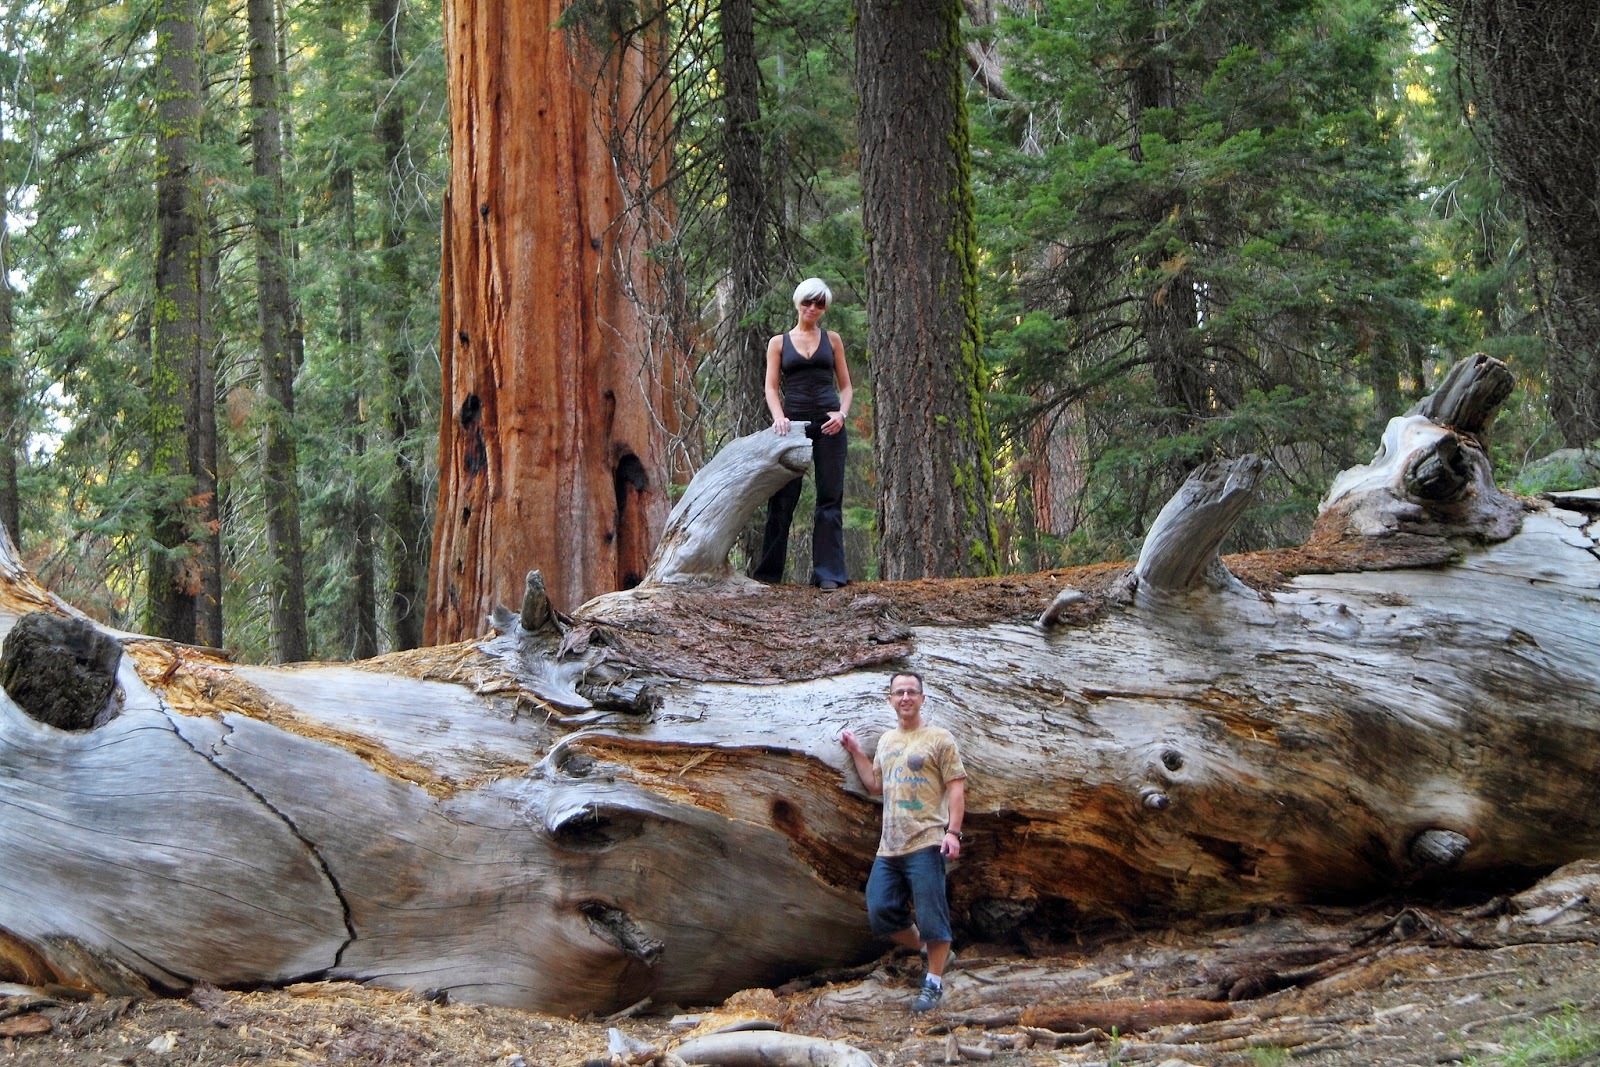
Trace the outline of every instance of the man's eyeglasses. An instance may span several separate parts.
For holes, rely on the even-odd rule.
[[[915,695],[922,695],[922,690],[904,689],[896,689],[891,691],[891,696],[900,697]]]
[[[819,296],[801,299],[801,306],[817,307],[826,309],[827,305],[827,301],[825,297]]]

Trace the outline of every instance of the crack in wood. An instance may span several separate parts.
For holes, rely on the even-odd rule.
[[[339,966],[346,951],[359,937],[354,925],[352,908],[337,878],[316,843],[304,834],[293,819],[275,805],[241,775],[223,764],[219,755],[208,754],[187,737],[172,718],[173,713],[162,700],[161,711],[168,719],[174,734],[192,751],[242,788],[282,823],[303,846],[331,889],[340,907],[346,938],[335,951],[333,960],[328,968],[295,978],[289,981],[314,980]],[[220,749],[235,730],[223,716],[220,721],[225,731],[214,743],[214,748]]]

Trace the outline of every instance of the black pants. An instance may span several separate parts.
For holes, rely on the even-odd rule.
[[[823,435],[820,429],[828,413],[796,413],[791,420],[807,422],[806,433],[813,445],[813,459],[816,483],[816,504],[813,521],[812,584],[831,581],[843,586],[848,580],[845,564],[842,509],[847,448],[846,430],[834,435]],[[751,575],[758,580],[770,583],[781,583],[786,563],[788,537],[794,511],[801,494],[802,478],[795,478],[770,497],[761,558]]]

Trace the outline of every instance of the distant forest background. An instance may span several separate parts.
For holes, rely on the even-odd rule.
[[[1274,463],[1269,485],[1234,537],[1236,550],[1300,541],[1334,472],[1370,458],[1381,431],[1460,356],[1481,350],[1508,362],[1521,385],[1492,430],[1499,478],[1520,492],[1596,482],[1580,463],[1533,465],[1557,449],[1594,446],[1600,430],[1600,21],[1587,3],[1492,0],[969,0],[958,14],[974,242],[967,300],[977,324],[992,535],[977,558],[982,572],[1028,571],[1127,557],[1182,477],[1207,458],[1258,451]],[[44,584],[108,624],[197,640],[247,660],[346,659],[419,643],[437,501],[441,407],[441,201],[449,179],[451,120],[440,0],[0,1],[0,520]],[[619,48],[648,43],[655,111],[579,116],[613,131],[647,123],[656,157],[629,159],[638,139],[611,137],[625,211],[614,225],[649,237],[640,254],[664,282],[635,291],[639,313],[678,353],[665,463],[680,487],[726,440],[768,424],[753,388],[767,336],[792,325],[795,282],[818,274],[836,293],[825,323],[843,336],[857,380],[847,495],[848,553],[855,578],[883,575],[873,395],[895,383],[874,380],[861,162],[863,78],[851,0],[663,0],[663,6],[582,0],[562,15],[560,32]],[[790,567],[809,573],[803,529]],[[561,359],[554,336],[528,358]],[[174,608],[172,588],[205,606]]]

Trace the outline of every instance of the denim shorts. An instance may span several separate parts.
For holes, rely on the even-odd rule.
[[[871,932],[879,936],[889,936],[913,926],[911,907],[914,902],[915,922],[923,941],[933,943],[951,941],[952,937],[947,898],[945,859],[938,845],[903,855],[876,857],[865,892]]]

